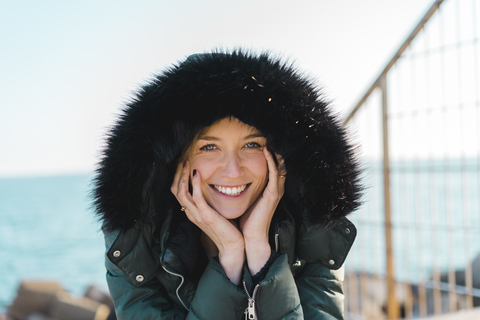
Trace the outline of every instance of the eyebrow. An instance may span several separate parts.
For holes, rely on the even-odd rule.
[[[201,140],[214,141],[220,141],[221,139],[217,137],[213,136],[201,136],[197,139]],[[254,138],[266,138],[260,133],[254,133],[242,138],[245,140],[251,139]]]

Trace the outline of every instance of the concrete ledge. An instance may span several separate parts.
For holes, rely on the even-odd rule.
[[[105,305],[87,298],[76,298],[64,293],[58,293],[56,299],[52,302],[51,311],[51,318],[58,320],[106,320],[111,310]]]
[[[83,298],[70,295],[62,286],[55,282],[41,281],[23,281],[20,285],[16,297],[7,312],[7,316],[0,315],[0,320],[100,320],[106,320],[110,314],[110,305],[114,304],[110,296],[93,286],[89,287]]]
[[[55,282],[39,281],[23,281],[20,285],[15,299],[9,308],[7,314],[11,317],[18,319],[24,319],[30,314],[36,312],[46,315],[49,313],[50,306],[55,299],[58,293],[65,292],[62,286]]]
[[[419,318],[411,318],[411,320],[415,319],[416,320],[479,320],[480,318],[480,307],[477,307],[477,308],[462,310],[450,313],[444,314],[425,317]]]

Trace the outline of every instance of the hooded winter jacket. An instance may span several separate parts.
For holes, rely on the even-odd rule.
[[[358,207],[361,189],[359,181],[359,166],[345,132],[314,84],[291,66],[268,54],[255,54],[241,51],[193,55],[156,76],[139,90],[126,106],[110,133],[96,176],[94,192],[96,210],[105,232],[107,280],[119,319],[259,319],[264,320],[295,319],[343,319],[343,264],[356,235],[356,228],[344,217]],[[270,228],[270,245],[279,255],[269,268],[263,280],[255,284],[245,266],[242,285],[237,287],[229,280],[217,259],[208,260],[200,242],[200,229],[188,220],[170,190],[177,163],[184,147],[198,131],[226,117],[234,117],[264,133],[272,151],[282,155],[286,168],[285,193],[276,210]]]

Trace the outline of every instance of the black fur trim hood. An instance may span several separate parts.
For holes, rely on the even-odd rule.
[[[168,196],[180,151],[189,139],[200,130],[226,117],[234,117],[247,124],[255,127],[264,134],[272,150],[283,156],[287,172],[285,197],[289,197],[310,223],[331,224],[355,210],[360,204],[361,188],[359,179],[360,171],[354,151],[338,118],[333,114],[328,103],[313,82],[283,61],[266,53],[257,54],[240,50],[231,52],[217,52],[194,55],[160,73],[139,89],[124,109],[108,135],[106,145],[96,173],[93,192],[94,204],[98,216],[107,231],[128,230],[138,222],[147,222],[145,203],[145,192],[153,169],[160,173],[162,186],[156,192],[165,192],[164,200],[173,198]]]

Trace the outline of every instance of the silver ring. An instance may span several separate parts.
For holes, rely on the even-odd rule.
[[[186,183],[186,180],[182,180],[182,183]]]

